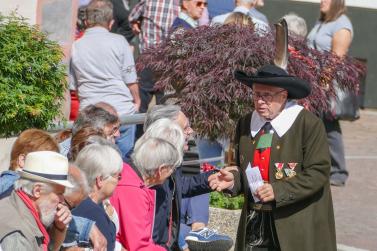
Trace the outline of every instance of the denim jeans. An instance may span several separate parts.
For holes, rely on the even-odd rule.
[[[90,245],[90,239],[89,235],[92,228],[95,223],[94,221],[81,217],[72,215],[72,219],[69,225],[64,242],[62,245],[64,247],[70,247],[80,245],[78,246],[85,247],[89,247]]]
[[[181,205],[181,223],[179,237],[179,245],[181,249],[184,249],[187,245],[184,240],[187,235],[191,229],[190,225],[195,222],[200,222],[206,225],[208,224],[209,216],[209,194],[204,194],[196,196],[189,198],[183,198]],[[200,159],[212,158],[222,156],[223,152],[223,145],[217,141],[213,141],[206,139],[198,138],[200,139],[196,139],[196,143]],[[214,165],[218,165],[223,163],[216,161],[218,162],[209,162],[209,164]]]
[[[121,136],[116,139],[116,143],[119,148],[121,152],[122,158],[124,162],[129,163],[131,153],[133,152],[134,143],[135,139],[136,125],[122,125],[120,128],[120,135]]]

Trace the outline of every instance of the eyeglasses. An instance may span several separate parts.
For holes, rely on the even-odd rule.
[[[285,91],[286,90],[283,90],[279,91],[275,93],[267,93],[261,94],[257,92],[252,91],[252,96],[255,101],[259,101],[257,100],[261,99],[265,102],[266,102],[270,103],[273,99],[276,96],[281,93]]]
[[[122,178],[122,174],[120,172],[119,174],[115,174],[108,176],[105,178],[104,179],[104,180],[108,178],[112,177],[118,180],[119,182]]]
[[[203,1],[195,1],[196,3],[196,7],[203,7],[204,8],[208,6],[208,3]]]

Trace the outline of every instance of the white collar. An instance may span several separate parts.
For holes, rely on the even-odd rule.
[[[185,21],[193,28],[199,27],[198,26],[198,21],[195,20],[184,12],[181,11],[178,16],[181,19]]]
[[[270,121],[273,128],[280,138],[288,131],[295,121],[297,117],[303,108],[303,107],[299,105],[294,101],[288,101],[285,106],[282,112],[276,117]],[[263,119],[255,110],[252,115],[250,126],[251,134],[254,138],[259,131],[268,120]]]

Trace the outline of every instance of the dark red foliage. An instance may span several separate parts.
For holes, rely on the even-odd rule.
[[[196,133],[213,138],[232,136],[237,120],[253,108],[250,89],[234,79],[233,72],[237,69],[242,70],[250,74],[255,73],[258,68],[273,61],[275,50],[275,42],[274,31],[262,36],[254,32],[252,27],[231,25],[225,25],[217,27],[201,27],[183,32],[174,33],[169,39],[155,48],[151,48],[138,58],[137,68],[139,72],[145,67],[149,67],[155,72],[157,79],[156,88],[161,89],[168,93],[175,92],[183,111],[189,116]],[[308,48],[304,41],[290,36],[289,43],[291,47],[288,68],[289,73],[307,80],[312,86],[312,93],[308,98],[298,101],[314,113],[319,113],[328,109],[328,98],[335,95],[331,84],[332,80],[336,80],[342,88],[357,92],[360,75],[364,70],[360,64],[350,58],[341,59],[329,53],[322,53]]]

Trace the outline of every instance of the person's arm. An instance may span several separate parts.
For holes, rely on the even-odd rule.
[[[303,157],[302,168],[303,170],[293,177],[288,179],[281,180],[271,183],[276,204],[276,207],[280,207],[290,205],[309,197],[323,188],[325,184],[329,181],[330,165],[331,167],[329,149],[327,143],[327,137],[324,126],[321,120],[317,119],[315,122],[311,121],[306,121],[305,129],[303,137]]]
[[[141,101],[139,94],[139,86],[137,82],[137,77],[134,58],[133,59],[133,54],[129,45],[127,41],[125,39],[124,42],[124,52],[122,66],[122,78],[123,80],[127,85],[133,98],[133,101],[135,105],[135,109],[138,111],[140,107]]]
[[[140,33],[141,31],[141,22],[143,17],[145,6],[145,0],[143,0],[136,4],[129,15],[128,19],[132,30],[136,35]]]
[[[136,111],[140,111],[139,110],[141,104],[141,100],[139,94],[139,87],[138,83],[133,83],[131,84],[127,84],[127,86],[129,89],[133,98],[133,103],[134,101]]]
[[[352,41],[352,35],[349,29],[342,29],[334,33],[332,41],[332,46],[331,51],[338,56],[341,57],[345,56],[347,54]]]
[[[121,216],[119,219],[119,230],[117,235],[117,239],[122,245],[130,250],[149,251],[166,251],[166,249],[154,243],[152,237],[153,217],[150,217],[150,213],[154,214],[154,208],[151,208],[152,204],[146,191],[138,187],[128,186],[127,187],[114,196],[110,199],[111,203]]]

